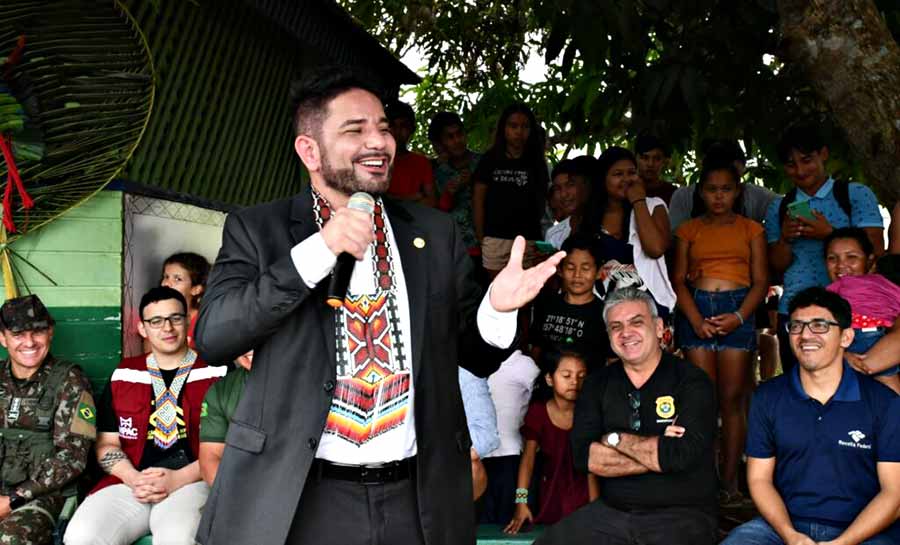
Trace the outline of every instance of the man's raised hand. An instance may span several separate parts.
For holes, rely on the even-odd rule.
[[[525,271],[522,265],[526,242],[523,237],[517,236],[513,242],[509,262],[498,274],[493,281],[490,293],[490,302],[494,309],[503,312],[519,309],[536,297],[547,280],[555,274],[559,263],[565,256],[565,252],[557,252],[539,264]]]

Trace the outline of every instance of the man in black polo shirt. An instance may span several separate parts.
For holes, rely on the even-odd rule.
[[[790,302],[790,320],[786,323],[792,349],[799,364],[785,374],[761,385],[753,397],[746,443],[748,486],[761,516],[736,528],[723,543],[729,545],[793,545],[838,544],[887,545],[900,542],[900,527],[895,522],[900,504],[900,399],[891,390],[870,377],[857,373],[844,361],[844,350],[852,343],[851,307],[843,298],[818,286],[797,293]]]
[[[663,321],[657,317],[655,302],[645,291],[623,287],[606,298],[604,317],[612,348],[622,362],[597,371],[587,378],[577,402],[571,437],[576,468],[600,476],[600,498],[577,511],[548,530],[536,544],[588,544],[595,545],[633,543],[652,545],[702,545],[715,543],[717,490],[713,446],[716,423],[716,407],[713,384],[704,372],[683,360],[662,352],[659,342],[663,332]]]

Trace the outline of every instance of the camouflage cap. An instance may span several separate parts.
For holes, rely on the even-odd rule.
[[[0,308],[0,326],[13,332],[47,328],[54,324],[53,320],[47,309],[37,295],[32,294],[7,300]]]

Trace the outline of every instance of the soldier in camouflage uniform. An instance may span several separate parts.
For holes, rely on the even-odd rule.
[[[88,382],[80,368],[70,363],[57,360],[49,353],[54,321],[36,294],[8,300],[0,309],[0,343],[8,350],[9,358],[0,367],[0,545],[42,545],[51,543],[53,529],[69,488],[74,486],[74,479],[83,472],[96,432],[95,406]]]

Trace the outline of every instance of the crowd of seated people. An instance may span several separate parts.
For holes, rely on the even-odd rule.
[[[760,515],[727,536],[727,543],[891,543],[900,538],[900,427],[896,395],[900,390],[900,203],[895,209],[887,255],[877,198],[865,185],[832,179],[826,167],[830,149],[814,127],[800,125],[786,129],[777,150],[792,189],[783,197],[743,178],[747,159],[737,141],[716,141],[701,149],[698,182],[679,187],[664,179],[669,151],[662,139],[642,134],[631,149],[610,146],[598,158],[582,156],[548,167],[541,127],[527,104],[511,104],[498,118],[494,144],[483,155],[468,148],[463,119],[449,111],[435,115],[427,130],[437,156],[432,159],[407,149],[417,122],[412,107],[395,101],[386,110],[398,147],[390,196],[440,208],[453,216],[484,288],[508,260],[515,236],[527,238],[526,267],[560,248],[566,252],[555,279],[521,316],[521,345],[491,377],[481,380],[460,370],[460,388],[469,424],[475,505],[479,521],[515,534],[538,524],[544,528],[538,543],[713,543],[719,540],[716,513],[722,507],[755,505]],[[229,422],[252,370],[252,351],[234,361],[207,365],[194,350],[193,329],[210,267],[204,257],[188,252],[172,255],[162,266],[161,284],[141,298],[138,327],[147,354],[120,362],[96,402],[82,370],[49,355],[55,322],[36,295],[8,300],[0,310],[0,340],[10,356],[0,372],[0,407],[5,407],[0,432],[0,543],[49,543],[64,500],[74,494],[91,456],[100,467],[64,532],[65,544],[130,544],[150,533],[156,543],[191,543],[225,447]],[[780,375],[754,386],[762,324],[758,319],[774,284],[784,286],[776,310]]]

